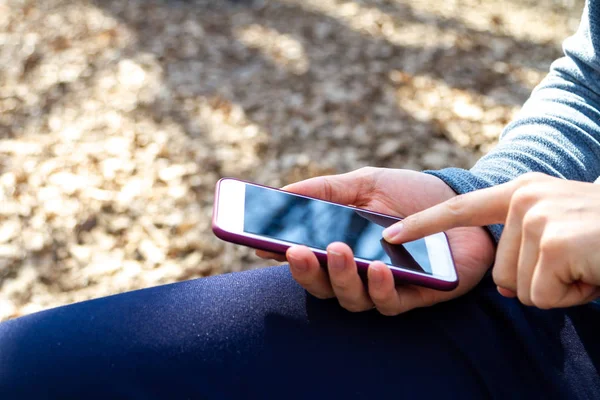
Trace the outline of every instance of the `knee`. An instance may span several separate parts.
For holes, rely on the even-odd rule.
[[[47,353],[51,351],[52,345],[48,340],[51,336],[51,332],[47,332],[42,324],[33,322],[43,320],[43,316],[33,315],[3,322],[0,326],[0,398],[20,399],[31,398],[42,398],[48,396],[48,392],[43,389],[51,376],[57,379],[61,369],[61,359],[57,358],[50,360]]]

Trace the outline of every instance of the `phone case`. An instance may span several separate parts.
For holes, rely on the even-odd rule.
[[[217,182],[213,209],[212,230],[216,236],[225,241],[275,253],[284,254],[291,245],[280,244],[271,242],[257,238],[252,238],[247,236],[226,231],[219,227],[217,223],[217,218],[220,188],[220,183],[226,179],[231,179],[274,190],[285,192],[283,190],[239,179],[231,178],[222,178]],[[397,284],[413,284],[443,291],[450,291],[454,289],[458,286],[458,278],[454,281],[446,281],[439,279],[434,276],[425,276],[414,273],[408,270],[391,269],[392,273]],[[369,263],[355,259],[358,271],[362,278],[366,281]],[[325,268],[327,267],[327,255],[326,251],[311,248],[321,265]],[[393,216],[375,212],[346,205],[327,201],[328,203],[342,205],[373,214],[393,218],[399,220],[400,218]],[[452,255],[452,251],[449,247],[452,261],[452,267],[455,268],[454,261]],[[309,196],[297,195],[306,198],[317,199]],[[444,234],[447,243],[447,236],[444,232]]]

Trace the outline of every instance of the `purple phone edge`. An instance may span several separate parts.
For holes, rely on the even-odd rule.
[[[234,178],[224,177],[217,182],[215,192],[215,198],[213,206],[212,225],[213,233],[219,238],[228,242],[275,253],[284,254],[291,245],[278,244],[233,233],[224,230],[217,225],[217,217],[220,183],[225,180],[234,180],[249,184],[283,192],[289,193],[280,189],[243,180]],[[395,282],[399,284],[413,284],[430,288],[442,291],[450,291],[456,288],[459,284],[458,273],[455,281],[445,281],[433,277],[417,275],[409,271],[391,269]],[[366,274],[369,263],[355,259],[359,273],[366,279]],[[326,267],[326,252],[318,249],[311,249],[321,264]],[[369,210],[359,209],[367,212],[400,220],[398,217],[375,212]],[[452,250],[448,243],[451,259],[452,267],[456,270]],[[302,197],[324,201],[332,204],[341,205],[336,203],[303,195],[297,195]],[[448,240],[446,233],[442,232],[446,239],[447,244]],[[354,207],[343,205],[344,206],[354,208]]]

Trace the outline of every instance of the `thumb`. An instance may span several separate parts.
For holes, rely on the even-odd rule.
[[[370,190],[372,186],[374,172],[367,168],[365,168],[343,174],[315,177],[288,185],[282,188],[283,190],[298,194],[333,202],[348,205],[348,204],[359,205],[361,200]]]

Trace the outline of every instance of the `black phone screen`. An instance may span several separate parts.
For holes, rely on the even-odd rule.
[[[332,242],[342,242],[347,244],[353,251],[355,257],[367,260],[378,260],[387,264],[429,274],[433,274],[425,240],[422,239],[400,245],[390,244],[383,239],[382,232],[388,226],[398,221],[397,219],[344,207],[318,200],[310,199],[251,185],[246,185],[245,195],[244,228],[245,232],[259,235],[323,250]]]

